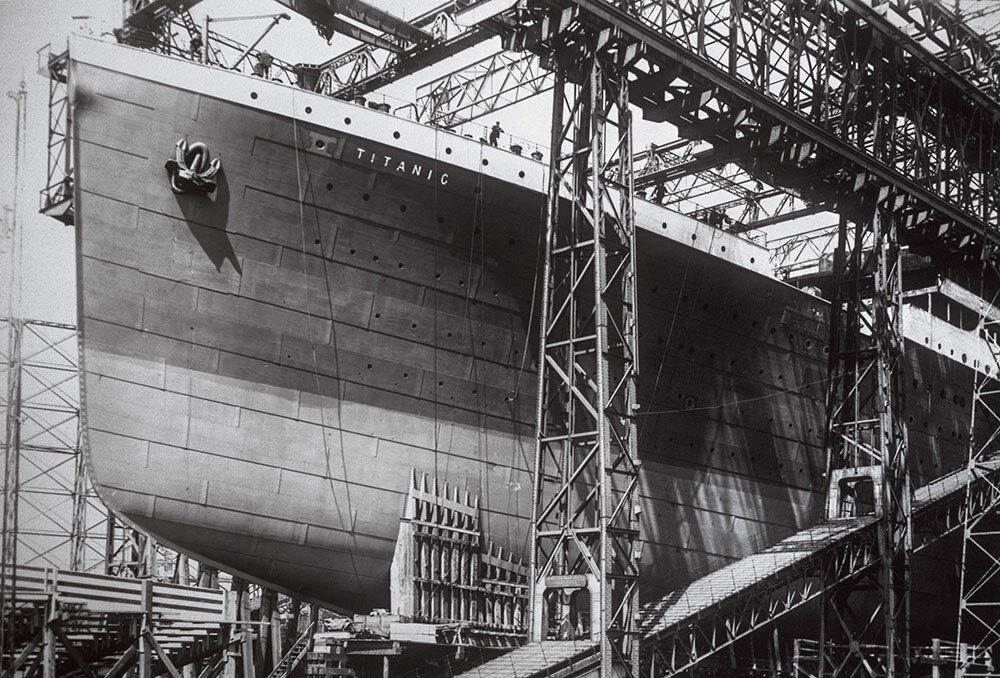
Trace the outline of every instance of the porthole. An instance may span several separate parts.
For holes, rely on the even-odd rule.
[[[315,142],[316,147],[321,149],[325,147],[325,141],[321,139],[320,139]]]
[[[345,117],[344,121],[345,125],[350,125],[351,123],[351,118],[349,117]]]
[[[256,92],[251,92],[250,95],[251,99],[256,100],[258,97],[258,93]]]
[[[331,191],[332,191],[333,187],[333,184],[328,182],[326,185],[326,190]]]
[[[489,163],[488,159],[484,158],[482,161],[482,165],[486,167]]]
[[[523,170],[522,170],[518,172],[518,176],[523,179],[525,176],[525,174]]]
[[[312,109],[310,106],[306,106],[305,109],[304,108],[306,114],[310,114],[312,113]]]
[[[400,134],[398,131],[394,131],[393,134],[394,139],[398,139],[400,138]]]

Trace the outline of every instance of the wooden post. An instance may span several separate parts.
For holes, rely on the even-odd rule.
[[[152,615],[152,580],[147,579],[142,581],[141,595],[142,617],[140,624],[140,636],[138,640],[139,653],[138,664],[138,678],[152,678],[152,649],[149,642],[147,631],[151,634],[153,630]]]
[[[224,600],[225,610],[225,619],[227,623],[231,623],[231,633],[235,634],[240,632],[237,627],[236,621],[238,620],[238,608],[237,606],[238,596],[235,590],[226,592]],[[236,678],[237,666],[239,651],[235,645],[229,645],[225,650],[225,662],[222,674],[222,678]]]
[[[274,605],[271,615],[271,647],[272,657],[271,664],[272,668],[277,667],[283,657],[284,651],[284,645],[282,635],[281,616],[277,605]]]
[[[248,585],[246,580],[233,576],[233,590],[237,592],[238,599],[237,603],[242,633],[241,653],[243,666],[243,678],[255,678],[255,661],[252,626],[250,622],[250,617]]]
[[[309,622],[312,626],[315,632],[319,632],[319,607],[315,604],[311,604],[310,607]]]
[[[43,666],[43,678],[55,678],[56,644],[56,638],[53,630],[48,622],[55,621],[58,610],[58,604],[55,584],[52,582],[47,601],[46,618],[42,633],[43,645],[42,650],[43,656],[42,660]]]
[[[272,654],[273,638],[277,630],[272,623],[272,616],[276,606],[276,592],[266,589],[262,589],[260,598],[259,619],[259,627],[257,651],[255,655],[257,678],[266,678],[269,666],[274,667],[279,659],[268,662],[268,657]]]
[[[301,610],[301,601],[293,597],[290,601],[291,613],[291,618],[287,627],[284,642],[284,647],[290,648],[299,636],[299,625]]]
[[[178,585],[190,586],[189,560],[187,556],[183,554],[178,554],[177,556],[175,572],[175,580]]]

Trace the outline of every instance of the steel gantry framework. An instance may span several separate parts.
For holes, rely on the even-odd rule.
[[[773,3],[766,0],[574,0],[535,0],[520,4],[493,25],[510,46],[537,51],[556,71],[556,79],[593,82],[599,48],[624,45],[634,51],[600,87],[614,99],[625,93],[618,120],[627,116],[628,102],[639,107],[648,120],[669,122],[681,136],[712,147],[697,160],[707,168],[736,165],[749,176],[815,205],[826,205],[841,215],[831,367],[838,383],[830,398],[831,516],[843,516],[850,503],[853,517],[872,527],[875,537],[869,548],[883,602],[878,610],[854,612],[860,623],[837,622],[852,646],[880,626],[886,675],[904,674],[909,660],[907,626],[908,554],[913,538],[898,385],[900,282],[899,249],[903,244],[938,261],[974,260],[984,246],[998,243],[1000,106],[997,100],[995,54],[946,9],[906,0],[892,0],[873,7],[858,0]],[[590,336],[572,330],[549,336],[554,324],[543,322],[543,376],[539,402],[539,456],[534,514],[537,537],[556,537],[551,545],[535,544],[536,575],[543,573],[535,604],[544,606],[546,585],[561,595],[568,588],[605,589],[605,572],[589,554],[602,553],[593,535],[608,532],[600,519],[611,515],[600,500],[607,477],[588,468],[587,448],[597,460],[601,425],[586,426],[585,416],[608,425],[628,421],[627,409],[604,412],[610,401],[592,397],[608,387],[609,355],[602,354],[598,328]],[[600,264],[613,261],[595,233],[608,233],[596,196],[612,182],[599,155],[589,153],[603,142],[604,127],[589,121],[568,137],[575,151],[564,161],[559,136],[553,146],[552,177],[565,165],[589,176],[565,182],[573,213],[592,219],[591,259],[573,260],[585,242],[572,235],[564,248],[549,244],[547,312],[599,325],[608,308],[599,279]],[[380,85],[441,53],[423,46],[364,81],[364,87]],[[578,52],[562,49],[568,27],[584,28],[568,35],[600,36],[594,48]],[[830,595],[845,600],[862,585],[855,567]],[[557,219],[560,185],[553,177],[549,199],[550,229],[567,228]],[[609,651],[604,601],[596,606],[603,654]],[[632,170],[621,164],[615,183],[633,188]],[[847,672],[865,669],[860,654],[839,665]],[[575,281],[563,300],[553,296],[558,280]],[[569,272],[589,277],[554,274],[557,258],[565,255]],[[595,342],[592,349],[572,356],[579,337]],[[561,420],[550,448],[548,423],[552,415]],[[580,101],[591,101],[591,112],[600,110],[593,87]],[[875,256],[863,254],[864,241],[875,242]],[[638,538],[622,528],[634,548]]]
[[[78,403],[77,336],[74,326],[36,320],[0,318],[0,377],[5,385],[0,404],[5,413],[3,501],[3,535],[0,573],[0,655],[8,655],[17,636],[16,620],[12,613],[18,603],[15,593],[21,567],[68,568],[80,571],[98,570],[103,562],[103,524],[107,515],[86,479],[81,446],[80,412]]]
[[[872,514],[879,517],[877,549],[881,567],[867,571],[864,576],[837,583],[824,595],[824,623],[821,631],[820,658],[833,675],[909,675],[909,556],[911,551],[910,496],[906,458],[906,434],[902,421],[900,376],[903,342],[901,322],[902,302],[901,260],[894,211],[894,197],[887,189],[866,194],[854,223],[842,215],[834,264],[835,288],[831,314],[831,378],[828,401],[827,451],[830,474],[826,518],[833,520]],[[873,588],[881,593],[874,609],[869,609],[858,599]],[[835,652],[834,648],[850,647],[847,653]],[[879,648],[874,656],[864,648]]]
[[[7,554],[18,565],[44,566],[87,571],[99,570],[103,562],[104,525],[106,513],[86,479],[81,442],[76,328],[71,325],[44,321],[0,318],[0,327],[8,338],[0,347],[7,381],[15,385],[3,401],[8,417],[8,430],[13,432],[5,450],[16,461],[17,471],[5,486],[15,502],[16,524],[11,526],[15,549]]]
[[[636,385],[638,364],[637,341],[631,131],[626,68],[637,53],[635,43],[619,40],[609,32],[569,22],[548,38],[555,57],[573,66],[556,71],[547,216],[545,279],[542,307],[536,455],[534,474],[532,577],[532,640],[590,638],[598,642],[601,675],[638,675],[638,556]],[[564,206],[561,201],[564,191],[570,197]]]
[[[975,375],[967,470],[969,482],[962,518],[963,537],[960,579],[960,595],[956,641],[966,646],[986,649],[985,657],[991,657],[1000,645],[1000,600],[997,595],[997,582],[1000,575],[1000,531],[997,524],[997,508],[1000,503],[997,481],[990,476],[990,461],[1000,436],[1000,313],[996,305],[1000,280],[991,251],[985,247],[983,252],[977,333],[988,347],[993,363],[979,367]],[[995,676],[997,668],[992,662],[983,662],[983,654],[959,652],[956,665],[956,676]],[[994,502],[986,512],[976,510],[972,482],[990,482]]]

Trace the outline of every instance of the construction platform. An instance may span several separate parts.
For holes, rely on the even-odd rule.
[[[100,675],[116,678],[138,666],[140,676],[166,674],[179,678],[179,668],[216,655],[243,638],[242,634],[233,632],[235,617],[226,591],[85,573],[22,566],[8,572],[3,582],[5,609],[12,611],[9,628],[13,635],[13,658],[3,675],[51,676],[77,672],[89,677]],[[202,674],[208,678],[219,674],[224,663],[221,659]]]
[[[848,519],[825,521],[797,533],[760,552],[723,567],[662,598],[641,605],[641,650],[644,665],[656,676],[671,676],[686,670],[788,612],[812,600],[833,585],[857,575],[877,562],[877,516],[869,515]],[[970,484],[970,471],[966,468],[942,477],[914,492],[912,503],[914,547],[917,551],[961,527],[967,487],[974,493],[973,504],[980,513],[990,509],[998,500],[996,483],[1000,478],[1000,458],[980,466]],[[584,676],[598,673],[599,647],[595,641],[545,641],[526,645],[461,675],[473,678],[531,678],[535,676]]]

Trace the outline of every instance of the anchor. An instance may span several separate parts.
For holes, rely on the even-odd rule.
[[[173,192],[178,194],[199,191],[207,194],[213,192],[216,188],[215,177],[221,168],[221,158],[211,159],[207,145],[201,142],[195,142],[189,146],[185,139],[180,139],[175,146],[175,157],[164,163],[170,178],[170,185]]]

